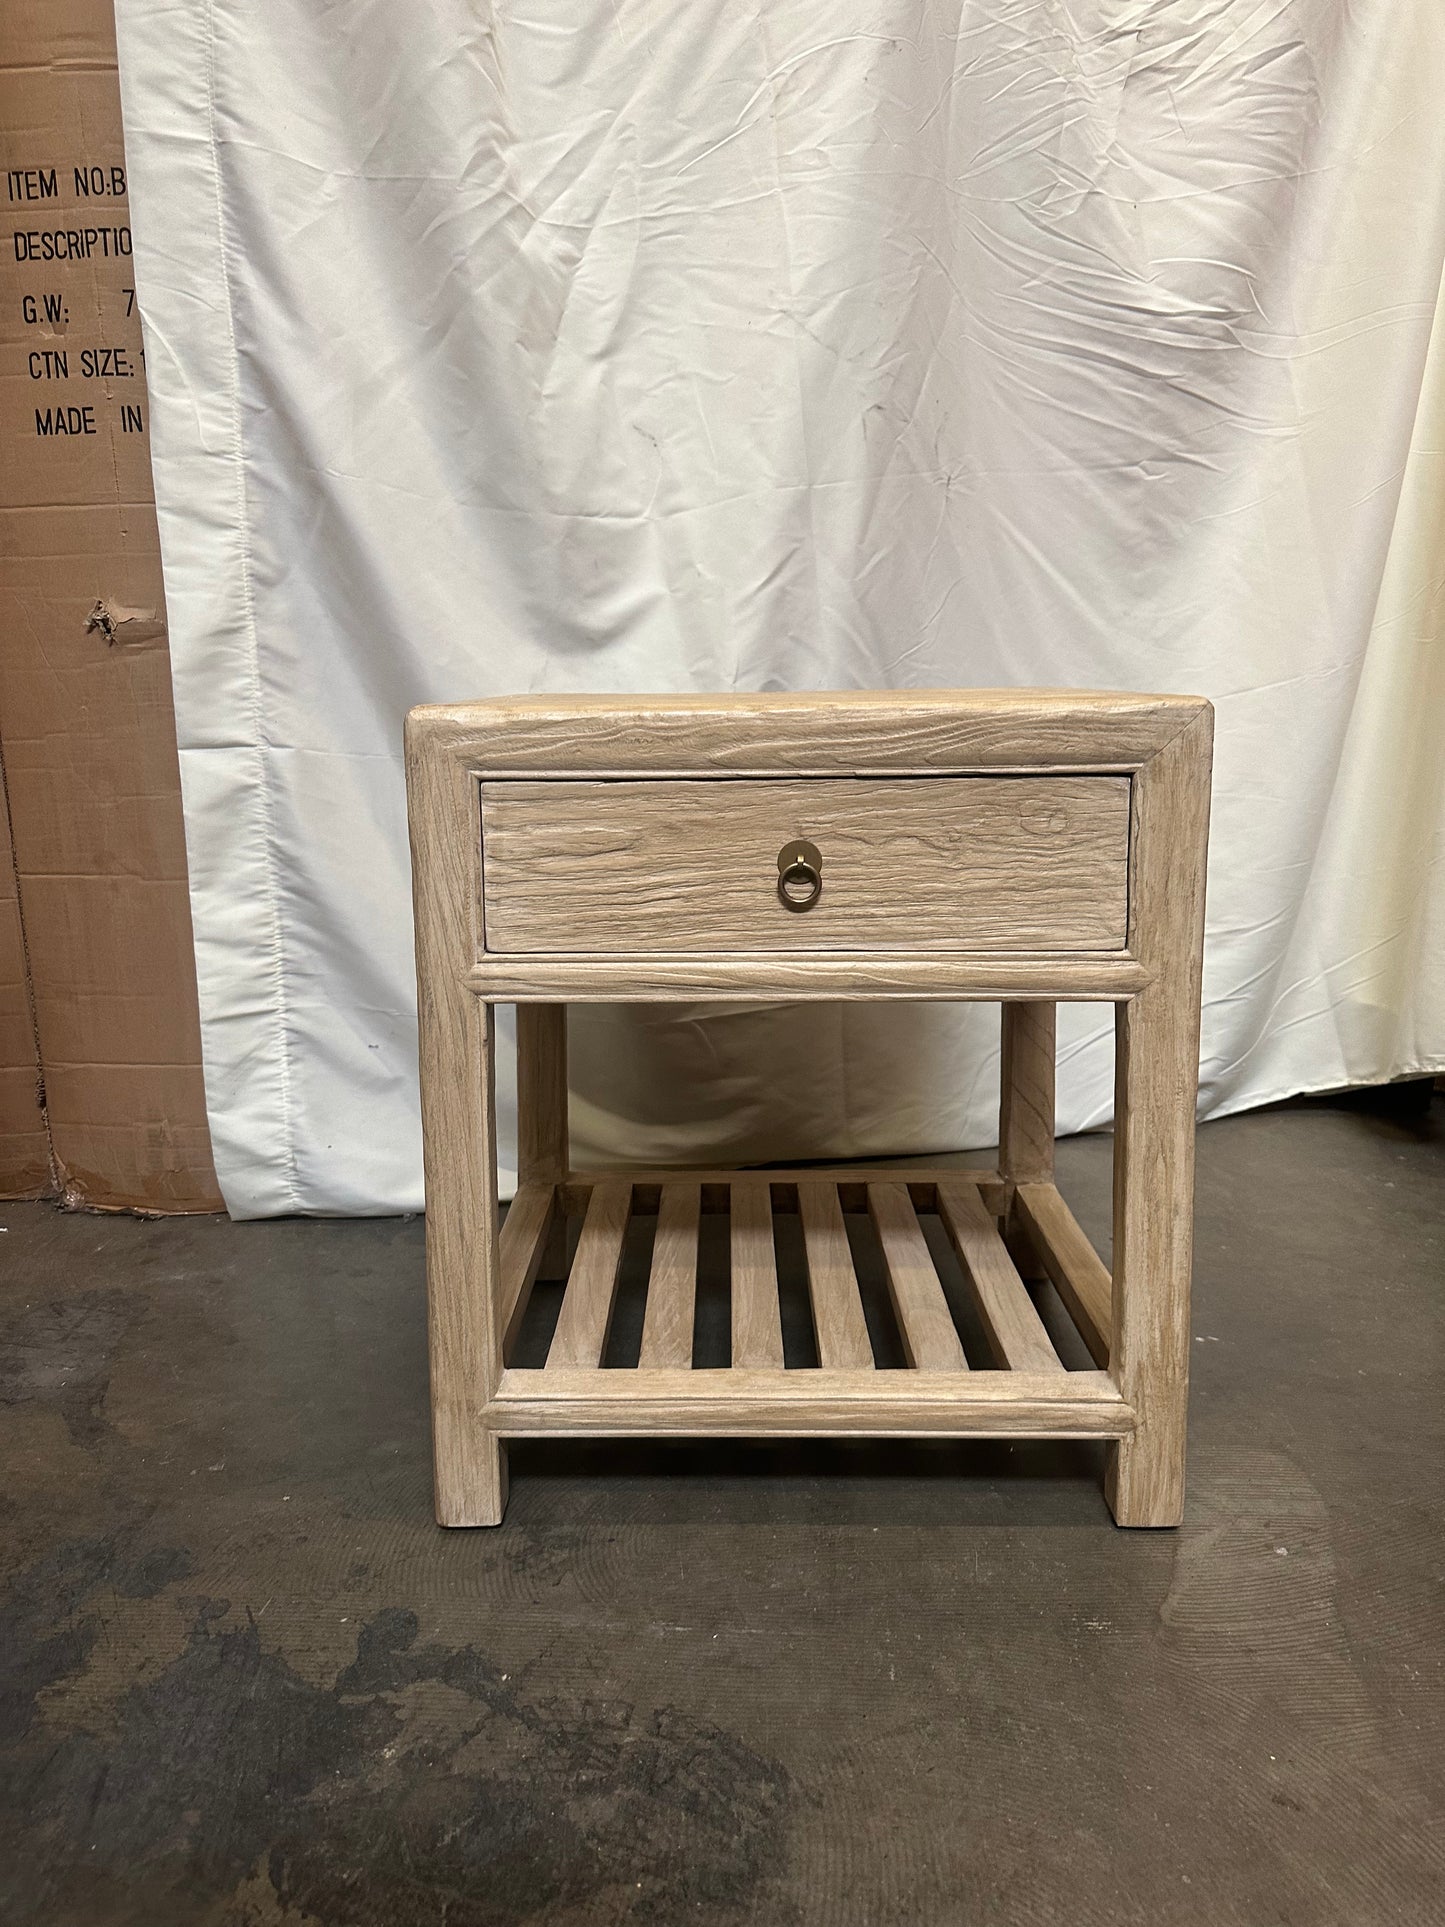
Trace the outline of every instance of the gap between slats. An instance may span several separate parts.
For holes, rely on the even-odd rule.
[[[977,1183],[965,1175],[940,1174],[931,1182],[939,1217],[991,1352],[1000,1368],[1033,1375],[1066,1372]],[[913,1370],[967,1371],[969,1362],[909,1186],[918,1181],[900,1174],[899,1180],[869,1179],[866,1203],[904,1354]],[[819,1365],[825,1370],[873,1371],[876,1362],[837,1178],[804,1178],[791,1180]],[[547,1356],[548,1368],[600,1369],[608,1344],[634,1193],[632,1177],[596,1180],[588,1188],[585,1213]],[[770,1178],[745,1174],[729,1181],[727,1234],[732,1368],[781,1370],[785,1367],[773,1201]],[[637,1366],[650,1370],[692,1367],[698,1299],[700,1224],[706,1207],[702,1184],[670,1179],[655,1192],[656,1218]],[[1069,1310],[1095,1357],[1104,1350],[1108,1276],[1053,1186],[1018,1186],[1023,1215],[1049,1258]],[[529,1184],[517,1192],[500,1235],[503,1353],[509,1358],[566,1191]]]
[[[1016,1197],[1019,1213],[1063,1304],[1096,1364],[1102,1369],[1108,1366],[1111,1342],[1113,1278],[1055,1186],[1047,1183],[1018,1184]]]
[[[1065,1369],[999,1233],[997,1223],[982,1202],[976,1187],[965,1182],[940,1180],[937,1193],[938,1210],[978,1310],[991,1347],[999,1363],[1009,1369],[1028,1372],[1061,1372]]]

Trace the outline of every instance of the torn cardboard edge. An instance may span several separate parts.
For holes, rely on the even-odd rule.
[[[153,608],[131,608],[119,601],[109,601],[102,596],[94,602],[86,619],[85,633],[99,632],[109,646],[134,647],[150,644],[164,645],[168,637],[164,616]]]

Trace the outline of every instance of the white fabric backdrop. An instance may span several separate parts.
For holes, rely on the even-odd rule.
[[[1064,684],[1205,692],[1220,706],[1201,1104],[1212,1114],[1299,1091],[1445,1064],[1445,679],[1441,356],[1428,353],[1445,249],[1445,7],[1423,0],[565,0],[119,0],[122,73],[182,757],[212,1130],[224,1193],[235,1214],[413,1209],[421,1198],[400,719],[412,702],[520,690]],[[592,1012],[575,1021],[576,1130],[590,1147],[674,1158],[896,1152],[992,1142],[997,1046],[989,1012],[898,1006],[882,1010]],[[1108,1119],[1111,1047],[1105,1015],[1075,1011],[1062,1053],[1063,1126]]]

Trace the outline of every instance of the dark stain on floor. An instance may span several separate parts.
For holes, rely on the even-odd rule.
[[[197,1920],[263,1868],[281,1910],[344,1927],[482,1927],[522,1919],[574,1919],[600,1906],[642,1923],[670,1918],[672,1883],[683,1860],[694,1902],[744,1919],[761,1870],[778,1864],[789,1802],[788,1775],[722,1730],[670,1708],[643,1714],[605,1702],[536,1699],[472,1648],[419,1641],[416,1613],[391,1607],[358,1627],[355,1658],[326,1686],[307,1681],[265,1643],[254,1618],[231,1624],[229,1600],[199,1600],[181,1651],[152,1678],[125,1691],[106,1730],[59,1733],[36,1715],[38,1698],[89,1663],[104,1622],[89,1606],[102,1585],[146,1597],[190,1567],[181,1550],[161,1547],[118,1569],[113,1545],[68,1545],[15,1581],[2,1626],[6,1750],[0,1780],[0,1842],[6,1847],[9,1918],[130,1918],[129,1892],[144,1878],[144,1917],[156,1924]],[[57,1605],[68,1623],[61,1634],[48,1629]]]
[[[513,1504],[499,1532],[444,1535],[430,1521],[420,1224],[97,1220],[9,1207],[0,1293],[0,1918],[7,1927],[614,1927],[614,1923],[858,1927],[889,1923],[1176,1927],[1427,1927],[1443,1913],[1440,1325],[1445,1259],[1445,1132],[1440,1105],[1409,1118],[1317,1104],[1232,1120],[1201,1132],[1190,1508],[1180,1533],[1118,1534],[1099,1498],[1097,1447],[1017,1444],[533,1445],[513,1450]],[[1061,1147],[1064,1184],[1096,1237],[1107,1228],[1109,1143],[1093,1138]]]

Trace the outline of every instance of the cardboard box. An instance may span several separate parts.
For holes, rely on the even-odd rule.
[[[143,350],[131,268],[129,219],[111,0],[8,0],[0,27],[0,414],[0,733],[18,902],[9,900],[0,874],[0,1157],[0,1192],[34,1191],[41,1149],[52,1186],[72,1204],[167,1211],[220,1209],[207,1131],[185,857],[159,552],[150,469]],[[44,1113],[32,1119],[34,1103],[37,1044]]]
[[[4,787],[0,783],[0,1195],[11,1197],[40,1197],[54,1189],[44,1114],[39,1060]]]

